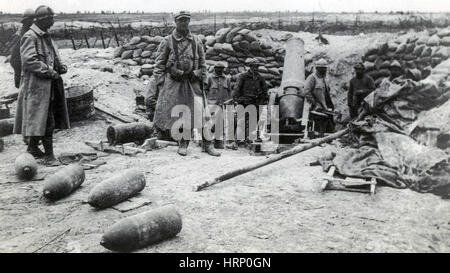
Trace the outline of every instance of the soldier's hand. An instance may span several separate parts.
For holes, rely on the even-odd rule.
[[[49,70],[49,78],[55,80],[60,78],[60,74],[58,73],[54,70]]]
[[[59,70],[59,74],[62,75],[62,74],[66,74],[68,70],[66,65],[61,65]]]
[[[174,67],[171,67],[171,69],[170,73],[175,76],[180,77],[184,74],[184,71],[181,70]]]

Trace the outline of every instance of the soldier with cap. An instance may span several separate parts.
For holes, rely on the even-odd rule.
[[[34,10],[28,8],[23,14],[21,21],[22,25],[19,29],[11,38],[11,45],[10,55],[11,55],[10,59],[10,63],[14,71],[14,77],[15,87],[19,89],[20,83],[22,67],[20,52],[20,41],[22,37],[30,28],[33,23],[34,18],[35,14]]]
[[[364,98],[374,90],[375,90],[375,85],[373,79],[369,75],[365,74],[365,66],[361,63],[359,63],[354,66],[355,76],[350,80],[348,94],[348,103],[350,116],[353,120],[353,118],[357,117],[359,111]]]
[[[54,13],[52,9],[47,6],[39,6],[35,12],[35,22],[23,36],[21,40],[20,52],[22,63],[22,73],[23,77],[21,82],[14,128],[14,133],[21,134],[25,137],[29,137],[28,152],[37,158],[44,158],[44,164],[53,165],[58,165],[53,153],[53,129],[65,129],[69,128],[69,120],[63,84],[61,75],[67,73],[67,66],[63,65],[60,58],[57,47],[51,38],[48,30],[54,23]],[[45,150],[45,154],[37,147],[41,139]]]
[[[224,74],[225,65],[221,62],[217,62],[214,67],[214,72],[209,75],[206,82],[205,91],[207,99],[209,105],[217,105],[224,108],[224,104],[231,100],[232,91],[231,86],[231,81],[230,77]],[[223,136],[215,140],[215,148],[222,149],[224,148]]]
[[[191,125],[201,124],[208,119],[207,114],[195,115],[194,108],[199,108],[204,109],[206,105],[206,99],[203,90],[206,80],[206,74],[205,55],[202,42],[197,35],[193,35],[189,30],[189,26],[191,15],[187,11],[182,11],[175,15],[175,21],[176,27],[172,33],[164,38],[158,47],[155,70],[154,68],[152,89],[157,90],[157,84],[162,83],[158,97],[154,117],[154,127],[158,132],[160,139],[169,136],[173,138],[171,131],[174,124],[178,118],[171,117],[172,108],[178,105],[185,105],[190,109],[191,115]],[[213,156],[221,156],[214,148],[212,141],[205,135],[205,131],[200,128],[196,128],[202,130],[204,138],[202,144],[203,151]],[[190,140],[183,137],[179,142],[178,154],[183,156],[187,155],[187,150]],[[156,91],[148,93],[158,93]]]
[[[233,93],[233,98],[234,102],[245,107],[252,105],[256,107],[258,118],[259,120],[259,105],[266,105],[268,101],[268,88],[264,78],[260,75],[258,71],[258,67],[262,64],[253,58],[247,58],[245,63],[249,66],[249,70],[246,72],[241,74],[238,79],[235,85]],[[248,129],[248,122],[245,117],[245,115],[237,116],[237,135],[245,135],[247,140],[249,135],[250,134],[242,134],[241,130],[245,129],[246,132]],[[243,144],[243,140],[238,140],[238,143]]]
[[[311,110],[324,113],[334,111],[334,106],[330,94],[330,89],[327,83],[326,78],[327,68],[328,66],[326,60],[322,59],[315,62],[315,72],[309,75],[306,80],[304,90],[306,98],[312,103]],[[334,123],[331,115],[325,116],[315,116],[317,117],[312,116],[318,126],[318,130],[320,134],[326,133],[334,131]]]

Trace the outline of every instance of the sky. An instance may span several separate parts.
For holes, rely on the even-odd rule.
[[[208,10],[213,12],[230,11],[243,11],[247,10],[254,11],[300,11],[309,12],[313,11],[320,12],[356,12],[360,10],[367,12],[411,11],[432,12],[450,12],[450,0],[220,0],[210,1],[202,0],[91,0],[20,0],[0,0],[0,11],[11,13],[21,13],[27,8],[35,8],[40,5],[47,5],[53,8],[57,12],[64,12],[68,13],[72,12],[89,10],[90,11],[101,11],[101,10],[118,12],[127,11],[164,12],[176,12],[182,10],[197,11]]]

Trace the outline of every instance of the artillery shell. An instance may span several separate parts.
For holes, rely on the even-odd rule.
[[[1,153],[4,149],[4,140],[0,138],[0,151]]]
[[[14,122],[14,118],[9,118],[11,119],[4,119],[0,120],[0,137],[11,135],[13,132]]]
[[[107,136],[108,142],[112,145],[120,144],[138,141],[143,141],[148,138],[152,135],[153,131],[152,127],[144,123],[135,122],[137,123],[124,124],[113,126],[108,127],[107,132]]]
[[[103,236],[100,244],[108,249],[118,251],[128,251],[144,247],[152,244],[157,243],[175,236],[182,230],[182,221],[180,215],[174,206],[170,205],[131,216],[120,221],[113,225]]]
[[[131,169],[103,181],[92,189],[88,197],[88,203],[92,206],[98,208],[107,208],[119,203],[135,195],[141,191],[145,188],[146,182],[145,176],[143,172],[139,170],[135,169]]]
[[[84,170],[82,166],[78,164],[72,164],[68,166],[61,169],[54,174],[46,178],[43,193],[45,197],[54,200],[62,198],[67,196],[75,190],[84,182],[85,178],[85,174]]]
[[[37,163],[35,159],[31,154],[27,153],[23,153],[16,158],[15,163],[15,171],[17,176],[22,179],[26,179],[28,180],[32,178],[36,175],[38,166],[37,167]]]

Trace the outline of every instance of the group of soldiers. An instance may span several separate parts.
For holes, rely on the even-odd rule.
[[[189,27],[191,16],[189,12],[183,11],[176,14],[174,18],[176,27],[170,35],[166,36],[159,46],[154,71],[146,96],[146,104],[159,139],[173,139],[172,127],[178,118],[171,115],[173,107],[177,105],[187,105],[193,114],[195,106],[204,109],[209,105],[223,106],[232,103],[246,107],[250,105],[266,105],[269,99],[268,88],[264,79],[258,72],[258,67],[264,65],[252,58],[247,59],[248,71],[239,75],[237,82],[232,86],[230,77],[224,73],[225,65],[219,62],[215,65],[213,73],[207,75],[206,70],[204,46],[198,36],[191,33]],[[67,73],[67,67],[61,62],[56,45],[50,37],[48,30],[54,23],[54,11],[47,6],[40,6],[35,11],[27,10],[24,14],[22,27],[18,32],[15,39],[19,39],[18,46],[12,49],[11,64],[14,68],[16,86],[20,88],[14,132],[23,135],[28,145],[27,151],[37,158],[44,158],[45,164],[57,164],[53,151],[53,130],[58,129],[66,129],[70,127],[61,75]],[[305,83],[304,95],[312,105],[312,111],[334,112],[334,107],[330,94],[330,88],[327,82],[327,61],[321,59],[315,62],[315,72],[308,76]],[[355,66],[355,75],[350,82],[348,94],[348,105],[351,118],[355,118],[361,110],[362,100],[375,89],[374,80],[364,72],[364,65],[360,63]],[[190,130],[197,129],[203,133],[202,150],[212,156],[221,156],[217,150],[228,146],[235,149],[242,143],[220,137],[214,139],[205,136],[205,131],[201,128],[206,120],[211,117],[209,111],[202,111],[200,115],[190,115],[190,124],[200,124],[200,128],[181,128]],[[334,129],[332,115],[319,121],[320,130],[331,133]],[[191,137],[184,137],[179,140],[178,154],[186,156]],[[245,114],[237,117],[237,131],[246,128],[246,119]],[[401,75],[401,65],[392,63],[392,79]],[[41,142],[45,150],[43,153],[38,147]],[[248,132],[243,133],[248,136]]]

